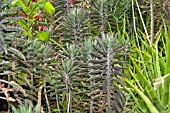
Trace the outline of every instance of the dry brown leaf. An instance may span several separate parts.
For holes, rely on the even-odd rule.
[[[9,97],[7,101],[15,102],[16,100],[11,97]]]
[[[24,89],[14,81],[10,81],[11,86],[12,85],[13,85],[17,86],[14,88],[17,88],[17,90],[21,91],[24,95],[26,98],[26,94]]]
[[[7,88],[2,88],[2,90],[6,97],[6,100],[8,100],[8,92]]]

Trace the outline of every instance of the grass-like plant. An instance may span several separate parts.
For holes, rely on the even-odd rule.
[[[21,106],[20,104],[19,108],[14,108],[16,107],[12,106],[12,113],[41,113],[39,112],[43,113],[44,112],[40,111],[39,110],[40,105],[38,104],[36,105],[34,109],[27,103],[29,102],[25,102],[25,103],[26,104]]]
[[[129,63],[131,63],[129,70],[130,75],[128,79],[124,79],[125,83],[127,84],[126,87],[126,91],[131,95],[134,100],[135,104],[134,103],[131,112],[136,112],[134,111],[140,112],[161,113],[165,113],[170,112],[169,109],[169,72],[170,74],[169,67],[169,40],[167,27],[163,18],[161,21],[164,24],[157,31],[155,35],[154,40],[151,38],[154,32],[152,31],[150,33],[150,37],[149,37],[147,29],[148,26],[144,23],[144,19],[142,16],[138,2],[136,1],[135,3],[137,7],[138,12],[140,16],[140,20],[143,26],[143,29],[138,28],[135,17],[136,15],[134,8],[132,8],[133,10],[133,18],[135,35],[132,35],[132,37],[135,41],[131,44],[136,48],[132,50],[134,53],[130,55],[129,59]],[[150,18],[149,22],[153,22],[151,20]],[[141,31],[144,30],[145,34]],[[148,25],[152,26],[152,23]],[[150,30],[155,30],[156,29],[152,29]],[[146,23],[148,22],[147,20]]]

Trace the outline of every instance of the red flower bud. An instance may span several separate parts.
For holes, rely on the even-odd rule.
[[[37,0],[32,0],[33,3],[37,2]]]
[[[69,2],[75,2],[75,0],[69,0]]]
[[[22,14],[24,18],[27,18],[27,15],[24,13]]]
[[[45,26],[40,26],[39,29],[39,31],[45,31],[46,30]]]
[[[40,16],[38,15],[36,15],[35,17],[34,15],[34,19],[39,21],[40,20]]]

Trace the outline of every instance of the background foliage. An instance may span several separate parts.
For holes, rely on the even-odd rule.
[[[138,112],[145,113],[165,113],[169,112],[169,77],[170,67],[169,56],[170,52],[169,29],[169,6],[167,1],[151,0],[86,0],[87,1],[67,0],[4,0],[0,2],[0,87],[1,91],[0,98],[2,101],[0,108],[1,111],[18,113],[22,112],[37,113],[47,112],[70,113],[99,113],[97,112],[106,113]]]

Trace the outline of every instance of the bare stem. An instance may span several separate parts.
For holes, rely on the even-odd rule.
[[[44,77],[44,93],[46,100],[47,107],[48,109],[48,113],[51,113],[50,106],[47,95],[46,90],[46,81]]]
[[[151,44],[153,43],[154,35],[154,18],[153,5],[153,0],[150,0],[150,9],[151,13],[150,11],[151,15],[151,24],[150,28],[151,28],[150,32],[150,36]]]

